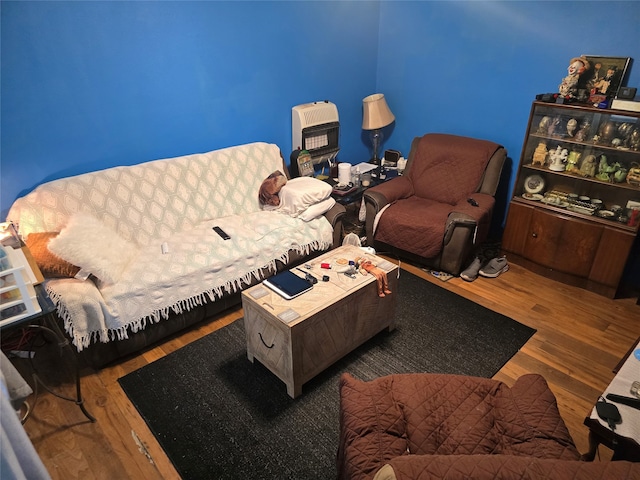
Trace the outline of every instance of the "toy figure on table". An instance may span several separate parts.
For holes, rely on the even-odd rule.
[[[375,265],[369,260],[362,257],[358,257],[355,261],[358,268],[360,272],[364,274],[369,273],[376,277],[377,285],[378,297],[385,297],[386,294],[391,294],[388,284],[387,274],[382,270]]]
[[[562,79],[562,81],[558,88],[559,88],[559,92],[563,97],[571,99],[577,98],[578,89],[585,87],[582,85],[581,78],[586,71],[590,69],[590,64],[585,57],[573,57],[571,60],[567,70],[568,75]]]

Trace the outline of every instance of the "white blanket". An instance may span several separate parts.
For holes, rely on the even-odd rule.
[[[279,148],[273,144],[257,142],[207,152],[111,168],[56,180],[40,185],[34,191],[15,201],[7,218],[17,225],[24,239],[30,232],[61,232],[78,213],[90,214],[142,253],[124,267],[124,271],[113,285],[69,279],[48,280],[47,290],[56,303],[66,329],[79,351],[93,342],[127,338],[128,334],[167,317],[170,311],[181,312],[228,292],[236,291],[263,268],[275,268],[275,260],[287,261],[287,252],[292,249],[305,255],[314,249],[328,249],[332,242],[332,227],[324,217],[308,222],[279,213],[260,211],[258,194],[262,181],[275,170],[282,169],[282,159]],[[210,229],[217,224],[231,235],[231,240],[224,241]],[[170,252],[163,256],[161,246],[166,241]]]
[[[324,216],[308,222],[273,211],[260,211],[252,213],[232,216],[202,222],[195,227],[154,242],[142,248],[140,256],[131,263],[115,285],[99,285],[99,290],[92,285],[75,279],[49,280],[46,289],[56,304],[65,324],[65,328],[79,352],[95,341],[107,342],[111,340],[128,338],[128,331],[136,332],[144,328],[148,322],[157,322],[168,317],[170,311],[177,313],[188,310],[210,299],[236,291],[245,286],[265,267],[275,271],[276,259],[287,262],[289,249],[305,255],[313,250],[330,248],[332,241],[332,227]],[[219,225],[232,238],[225,241],[211,229]],[[169,253],[162,255],[161,246],[164,241],[169,245]]]

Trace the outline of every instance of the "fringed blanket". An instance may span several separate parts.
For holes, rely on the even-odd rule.
[[[332,227],[324,217],[307,222],[273,211],[261,211],[248,214],[236,215],[203,222],[191,229],[151,243],[141,249],[140,254],[129,266],[116,284],[94,286],[91,281],[85,282],[75,279],[51,280],[47,282],[47,291],[56,304],[66,330],[79,352],[95,341],[105,342],[129,338],[127,333],[142,330],[150,322],[155,323],[167,318],[170,312],[180,313],[228,293],[237,291],[257,277],[261,269],[266,268],[275,271],[277,259],[287,263],[290,249],[304,255],[316,250],[328,249],[332,243]],[[225,241],[211,229],[217,225],[232,237]],[[163,254],[161,246],[166,241],[169,253]]]

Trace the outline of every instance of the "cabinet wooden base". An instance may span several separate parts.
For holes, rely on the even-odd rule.
[[[563,211],[552,211],[514,199],[512,200],[502,241],[502,247],[509,260],[534,272],[561,282],[589,290],[610,298],[616,298],[620,293],[622,276],[635,240],[635,233],[585,219],[568,217]]]
[[[519,255],[503,250],[502,254],[507,256],[509,262],[525,268],[537,274],[565,284],[581,288],[612,299],[620,296],[618,288],[597,283],[588,279],[565,273],[540,265]]]

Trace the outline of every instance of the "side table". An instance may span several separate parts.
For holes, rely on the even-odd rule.
[[[20,329],[24,331],[36,330],[43,335],[46,341],[54,340],[60,358],[66,349],[72,359],[75,378],[75,397],[67,397],[51,389],[43,380],[37,369],[32,357],[33,350],[37,336],[32,337],[28,349],[27,356],[32,371],[34,399],[32,406],[22,420],[23,424],[35,408],[38,398],[38,391],[39,385],[53,395],[63,400],[75,403],[86,417],[93,423],[97,420],[88,412],[85,406],[81,391],[80,370],[77,358],[69,340],[64,334],[56,320],[56,313],[55,306],[42,285],[36,285],[35,290],[41,311],[35,314],[26,316],[9,324],[0,325],[0,329],[4,337],[9,331]]]
[[[640,457],[640,411],[631,407],[606,400],[616,405],[623,421],[616,425],[615,432],[612,432],[607,423],[600,419],[594,406],[589,417],[585,418],[584,423],[589,429],[589,451],[582,456],[582,460],[589,461],[594,460],[598,445],[603,444],[613,451],[612,460],[621,460],[638,461]],[[640,381],[640,359],[633,354],[640,348],[640,340],[635,345],[627,354],[616,368],[617,372],[614,378],[601,396],[606,398],[607,394],[611,393],[634,398],[629,391],[633,381]]]
[[[340,195],[335,193],[331,195],[337,202],[344,206],[346,210],[346,214],[343,220],[343,226],[345,235],[349,233],[355,233],[359,238],[365,236],[365,223],[359,220],[359,214],[361,206],[363,194],[368,188],[378,185],[398,176],[398,170],[387,170],[385,178],[381,179],[371,178],[371,184],[366,187],[360,186],[355,190],[345,195]],[[330,178],[325,181],[334,186],[338,183],[335,179]]]

